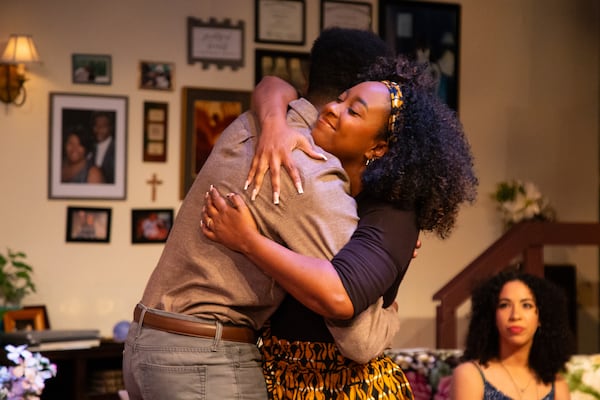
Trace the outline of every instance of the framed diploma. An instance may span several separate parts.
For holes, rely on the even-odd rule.
[[[321,30],[332,27],[351,28],[365,30],[372,30],[372,5],[369,3],[332,0],[321,0]]]
[[[255,25],[256,29],[255,34],[255,42],[286,44],[301,45],[305,45],[305,37],[306,9],[305,0],[255,0]]]

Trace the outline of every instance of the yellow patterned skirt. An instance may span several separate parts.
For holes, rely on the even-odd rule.
[[[268,328],[263,335],[261,349],[263,360],[263,371],[270,399],[279,400],[360,400],[366,399],[389,400],[413,400],[413,395],[408,381],[400,367],[387,356],[381,356],[365,364],[359,364],[342,356],[333,343],[311,342],[290,342],[270,336]]]

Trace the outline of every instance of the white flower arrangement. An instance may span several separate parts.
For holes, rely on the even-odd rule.
[[[505,228],[507,228],[519,222],[528,220],[551,221],[555,221],[555,211],[551,206],[547,198],[543,196],[535,184],[518,180],[512,180],[510,181],[504,181],[497,184],[496,191],[492,194],[492,198],[496,201],[498,210],[500,211]]]
[[[0,367],[0,400],[30,400],[39,399],[45,386],[45,380],[55,376],[57,371],[56,365],[51,363],[48,358],[44,357],[39,353],[32,354],[28,349],[26,345],[19,346],[7,345],[5,348],[7,352],[7,358],[17,365],[8,367],[4,366]]]
[[[593,355],[573,355],[566,365],[566,370],[565,379],[567,380],[572,400],[600,400],[600,354]]]

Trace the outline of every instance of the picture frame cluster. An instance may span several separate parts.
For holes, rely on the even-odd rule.
[[[127,199],[129,127],[129,97],[118,94],[95,94],[83,90],[79,92],[50,92],[49,105],[48,198],[54,200],[119,201]],[[184,198],[222,130],[243,112],[249,109],[251,92],[247,90],[227,90],[185,85],[177,86],[175,61],[142,58],[137,61],[137,90],[159,96],[142,100],[141,163],[167,163],[169,147],[169,127],[173,120],[169,114],[168,98],[178,89],[181,94],[181,149],[179,153],[179,199]],[[379,35],[398,53],[416,55],[421,38],[431,44],[430,51],[437,56],[450,45],[450,64],[446,63],[444,72],[440,66],[440,95],[454,110],[458,108],[458,85],[460,8],[458,4],[410,1],[380,0],[378,17]],[[310,53],[299,48],[306,45],[307,0],[254,0],[254,85],[267,75],[275,75],[292,84],[300,95],[305,95],[310,67]],[[190,16],[186,19],[187,29],[187,65],[200,64],[202,68],[229,68],[234,71],[246,66],[245,21],[218,20],[214,18],[201,19]],[[110,243],[112,208],[91,206],[67,207],[66,242]],[[320,0],[319,26],[321,30],[333,27],[374,30],[372,2],[348,0]],[[109,86],[119,82],[120,77],[113,76],[113,55],[101,53],[76,52],[71,55],[71,83],[79,87],[86,85]],[[131,243],[163,243],[166,235],[143,236],[142,221],[155,213],[169,230],[173,222],[173,210],[163,208],[131,209]],[[85,232],[85,218],[95,219],[94,234]],[[151,202],[155,200],[156,185],[161,183],[154,173]]]

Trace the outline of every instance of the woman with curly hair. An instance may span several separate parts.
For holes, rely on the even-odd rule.
[[[323,298],[328,297],[344,305],[346,318],[351,318],[379,300],[385,308],[393,305],[401,282],[408,267],[420,230],[433,231],[445,239],[453,226],[461,203],[474,201],[477,185],[470,148],[455,114],[437,98],[421,75],[422,70],[404,60],[397,64],[381,60],[363,82],[342,93],[337,100],[324,106],[311,135],[317,145],[339,159],[349,178],[351,191],[358,203],[359,224],[350,241],[331,261],[300,255],[262,236],[258,231],[250,213],[240,196],[229,193],[226,200],[214,189],[210,189],[202,216],[202,230],[206,236],[246,255],[298,300],[289,296],[271,319],[271,326],[263,335],[262,353],[265,379],[270,398],[303,398],[336,399],[343,394],[351,399],[383,395],[391,399],[410,399],[413,395],[400,387],[399,381],[405,380],[399,368],[386,355],[372,361],[347,359],[338,350],[323,318],[315,312]],[[327,290],[332,280],[344,288],[340,297]]]
[[[567,383],[559,374],[572,354],[573,340],[569,327],[566,300],[560,288],[545,279],[515,270],[508,270],[497,274],[474,290],[471,300],[471,313],[465,348],[462,358],[464,362],[453,370],[452,398],[457,400],[480,399],[518,399],[569,400],[570,396]]]

